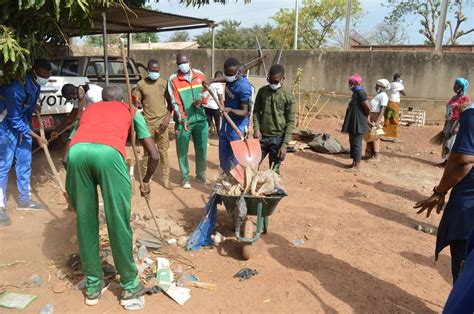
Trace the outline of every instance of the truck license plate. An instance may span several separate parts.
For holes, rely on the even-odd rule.
[[[41,116],[44,128],[47,129],[54,128],[54,118],[51,116]],[[38,120],[36,116],[33,116],[32,119],[32,124],[34,129],[38,129],[39,128],[39,124]]]

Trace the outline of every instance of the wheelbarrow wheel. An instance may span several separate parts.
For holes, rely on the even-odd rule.
[[[250,218],[246,218],[243,222],[243,237],[246,238],[252,238],[254,235],[254,225],[251,219]],[[244,242],[242,248],[242,255],[245,260],[249,259],[254,255],[255,251],[255,247],[254,247],[252,242]]]

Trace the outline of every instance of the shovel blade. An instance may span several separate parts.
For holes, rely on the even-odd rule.
[[[262,155],[260,143],[259,139],[246,139],[245,141],[237,140],[230,142],[233,153],[239,163],[243,167],[249,167],[258,166],[261,160]]]
[[[234,168],[230,170],[230,174],[243,186],[245,182],[245,169],[239,164],[237,164]]]

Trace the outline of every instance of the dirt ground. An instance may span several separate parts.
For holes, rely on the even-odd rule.
[[[354,175],[341,167],[351,162],[346,155],[323,155],[308,151],[289,154],[282,168],[283,179],[289,195],[280,204],[270,219],[269,232],[258,241],[256,256],[247,261],[241,259],[239,243],[230,239],[217,248],[208,248],[192,253],[179,249],[180,253],[193,261],[198,267],[193,271],[202,281],[217,284],[215,291],[192,288],[192,298],[182,307],[163,294],[147,296],[145,312],[357,312],[397,313],[402,312],[440,312],[451,288],[450,259],[448,250],[443,251],[438,262],[434,263],[435,235],[415,230],[417,223],[435,229],[440,218],[436,213],[428,219],[418,215],[412,207],[415,202],[428,196],[442,174],[442,169],[435,166],[440,160],[440,148],[427,143],[428,139],[441,129],[437,126],[427,126],[422,128],[410,127],[401,129],[403,144],[383,143],[380,162],[363,162],[362,171]],[[54,294],[53,289],[61,282],[54,274],[54,265],[60,264],[72,252],[70,239],[75,234],[75,215],[66,210],[66,205],[51,175],[44,155],[39,153],[34,156],[31,186],[35,199],[49,204],[50,211],[35,213],[15,212],[16,185],[12,174],[8,188],[11,193],[8,203],[13,224],[9,227],[0,229],[0,284],[19,285],[34,273],[42,276],[43,284],[36,288],[9,288],[9,290],[33,294],[39,297],[23,312],[36,314],[42,306],[48,303],[53,304],[55,313],[77,313],[81,312],[110,313],[122,311],[118,301],[120,289],[116,282],[103,296],[99,305],[90,308],[84,304],[82,292],[68,288],[63,292]],[[191,229],[200,219],[210,190],[192,180],[193,190],[184,190],[179,187],[179,177],[174,142],[171,142],[170,154],[174,187],[171,191],[164,190],[157,182],[153,183],[152,206],[167,213]],[[348,138],[339,132],[342,121],[334,117],[313,121],[311,128],[331,133],[348,146]],[[211,139],[208,156],[208,174],[211,179],[218,175],[217,139]],[[220,206],[217,230],[226,235],[232,235],[228,214]],[[243,267],[257,269],[259,274],[247,281],[240,282],[232,276]],[[145,213],[145,202],[136,195],[133,200],[133,211]],[[290,240],[306,238],[304,245],[296,247],[290,245]],[[60,152],[54,152],[58,167],[62,169],[59,162]],[[25,261],[16,265],[4,266],[15,261]],[[191,167],[194,174],[194,159],[191,153]],[[5,313],[14,311],[0,309]]]

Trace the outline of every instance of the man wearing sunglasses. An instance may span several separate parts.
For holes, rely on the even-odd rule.
[[[256,98],[253,113],[254,138],[260,139],[262,154],[262,161],[268,154],[270,167],[278,173],[281,163],[285,158],[287,149],[295,124],[295,98],[291,93],[283,89],[282,86],[284,79],[284,67],[276,63],[270,68],[268,80],[269,84],[259,89]]]

